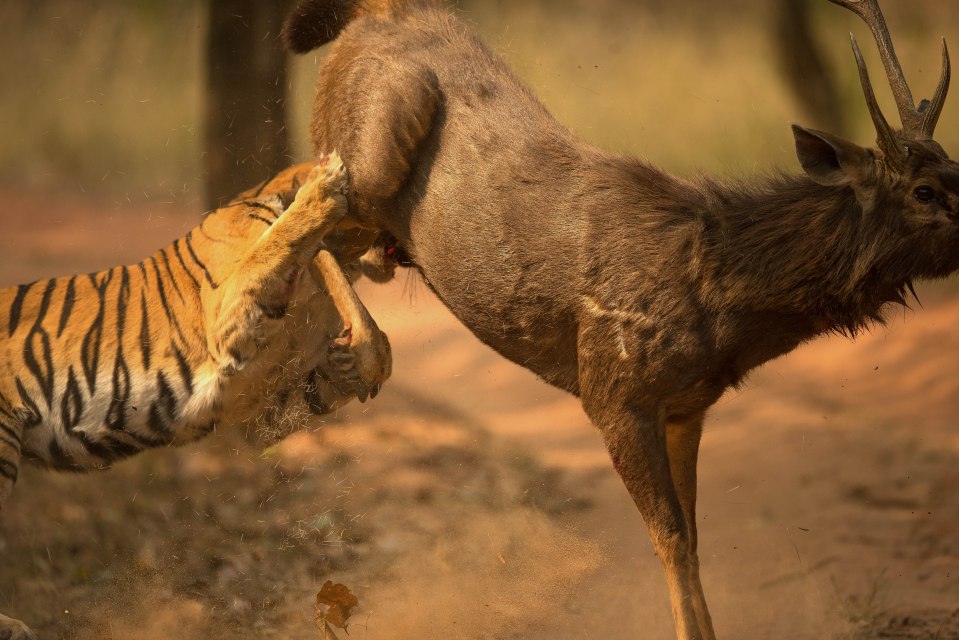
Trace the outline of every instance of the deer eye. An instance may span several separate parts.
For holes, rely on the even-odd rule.
[[[936,193],[934,189],[926,185],[922,185],[915,188],[914,193],[914,197],[921,202],[929,202],[935,199]]]

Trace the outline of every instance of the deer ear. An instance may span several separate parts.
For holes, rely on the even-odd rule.
[[[818,183],[825,186],[840,186],[858,183],[868,173],[871,162],[871,154],[865,149],[853,143],[827,133],[806,129],[793,123],[792,128],[796,146],[797,155],[802,166],[808,176]]]

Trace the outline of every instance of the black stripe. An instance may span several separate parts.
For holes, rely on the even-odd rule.
[[[76,298],[75,289],[76,276],[72,276],[68,283],[58,327],[57,336],[59,339],[63,332],[71,315]]]
[[[141,290],[141,313],[142,311],[140,334],[139,338],[144,370],[149,370],[151,358],[151,342],[148,311],[145,293],[145,290]]]
[[[170,282],[173,286],[173,287],[181,301],[185,303],[185,300],[174,275],[171,269],[169,259],[165,248],[159,251],[164,263],[165,268],[170,277]]]
[[[84,409],[83,401],[73,368],[71,365],[68,369],[68,377],[66,386],[61,403],[61,420],[64,427],[68,433],[73,433],[76,426],[80,423]]]
[[[9,320],[9,336],[12,336],[19,324],[22,309],[26,294],[35,282],[18,286],[16,296],[11,306]]]
[[[253,219],[264,223],[268,226],[272,226],[273,222],[274,221],[268,220],[256,214],[248,214],[249,217]]]
[[[127,442],[112,436],[108,436],[103,446],[110,451],[110,459],[115,461],[128,458],[142,451],[142,447],[136,444]]]
[[[20,443],[11,439],[3,433],[0,433],[0,445],[5,445],[16,450],[16,453],[20,454],[21,445]]]
[[[28,369],[33,376],[40,388],[48,407],[52,407],[54,380],[54,375],[49,337],[43,329],[31,331],[24,345],[23,357]],[[38,360],[36,352],[39,348],[40,356]],[[38,340],[39,344],[34,343]]]
[[[174,393],[162,371],[158,371],[157,376],[157,400],[151,404],[148,417],[148,425],[154,432],[173,435],[173,424],[178,416],[176,397]]]
[[[11,403],[0,393],[0,415],[2,415],[12,419],[15,418],[14,412]]]
[[[48,450],[52,466],[57,469],[64,470],[78,470],[79,466],[72,456],[65,451],[60,445],[54,437],[48,445]]]
[[[49,308],[52,295],[57,286],[57,279],[49,279],[44,291],[39,310],[34,322],[35,326],[39,326],[44,320]]]
[[[24,344],[23,356],[25,363],[39,385],[49,408],[52,408],[54,385],[54,372],[49,335],[41,324],[48,310],[53,291],[56,285],[55,280],[50,280],[42,297],[39,310],[33,326]],[[40,359],[37,358],[37,347],[39,347]],[[34,343],[38,339],[39,345]]]
[[[41,420],[41,415],[37,405],[27,391],[19,377],[15,377],[15,382],[21,402],[25,407],[23,411],[22,420],[25,428],[30,428],[38,425]]]
[[[5,434],[16,443],[18,449],[22,442],[20,435],[10,427],[6,424],[0,423],[0,433]]]
[[[192,246],[192,230],[184,237],[189,254],[194,261],[202,270],[208,283],[214,290],[221,286],[214,281],[209,271],[203,262],[199,260]]]
[[[191,270],[188,268],[180,250],[179,245],[183,239],[181,238],[173,243],[174,252],[183,269],[194,284],[198,291],[200,288],[200,283],[193,274]]]
[[[18,465],[4,458],[0,458],[0,474],[13,482],[16,482],[18,477]]]
[[[157,282],[157,289],[160,299],[161,306],[165,312],[170,323],[174,328],[182,340],[186,342],[184,335],[179,323],[168,302],[164,285],[160,273],[158,265],[154,257],[151,261]]]
[[[113,393],[107,415],[107,423],[111,428],[115,428],[111,422],[111,415],[115,420],[118,415],[121,423],[125,420],[125,408],[126,398],[129,394],[129,374],[123,359],[123,338],[125,330],[126,318],[130,295],[130,278],[128,268],[122,266],[120,287],[117,304],[117,351],[115,359],[113,377]],[[125,375],[124,386],[126,397],[119,398],[118,393],[118,372],[121,368]],[[119,407],[115,407],[119,399],[123,401]]]
[[[116,459],[116,455],[107,443],[92,440],[89,435],[81,431],[70,432],[83,446],[86,451],[100,458],[102,462],[107,463],[111,462]]]
[[[103,323],[105,315],[106,292],[114,276],[114,269],[90,276],[98,297],[98,307],[97,314],[83,339],[81,347],[81,363],[91,396],[95,393],[103,331]],[[101,278],[99,283],[95,280],[98,274]]]
[[[127,406],[130,394],[130,375],[121,350],[118,349],[112,380],[112,396],[106,417],[107,426],[112,430],[122,431],[126,430],[126,420]]]
[[[242,201],[240,204],[253,208],[263,210],[269,212],[274,219],[274,221],[278,219],[280,214],[277,214],[274,208],[262,202],[256,201]]]
[[[173,441],[173,434],[167,434],[162,438],[152,438],[145,436],[143,436],[131,431],[125,431],[124,435],[129,437],[144,448],[154,448],[163,446],[167,446]]]
[[[122,350],[122,340],[125,328],[127,310],[131,293],[129,269],[125,266],[121,268],[121,278],[117,301],[117,336],[118,350]]]
[[[192,395],[193,391],[193,372],[183,353],[174,344],[173,348],[173,352],[178,365],[179,372],[183,381],[185,387],[188,393]]]

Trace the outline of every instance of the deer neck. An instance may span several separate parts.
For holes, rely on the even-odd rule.
[[[814,334],[835,331],[852,335],[872,321],[883,321],[883,308],[889,303],[905,303],[905,292],[911,289],[911,277],[902,257],[895,254],[901,243],[893,236],[894,226],[883,224],[877,211],[864,212],[851,188],[821,186],[804,177],[782,177],[757,187],[733,187],[711,183],[704,186],[710,204],[704,216],[699,261],[702,290],[708,306],[720,309],[743,309],[808,319],[807,333]]]

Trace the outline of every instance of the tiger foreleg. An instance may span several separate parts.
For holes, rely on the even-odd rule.
[[[345,216],[347,209],[345,196],[347,175],[339,156],[335,153],[319,161],[299,190],[292,204],[257,240],[233,273],[222,285],[208,336],[210,351],[222,370],[231,373],[241,369],[254,357],[257,351],[281,325],[278,321],[285,316],[288,306],[295,296],[298,283],[322,244],[324,238]]]
[[[343,322],[345,331],[338,339],[349,347],[349,352],[352,356],[352,368],[362,381],[371,397],[375,397],[383,383],[390,377],[392,365],[391,349],[387,336],[381,331],[365,306],[359,298],[339,263],[329,251],[320,250],[314,262]],[[360,400],[365,400],[365,393],[359,395]]]

